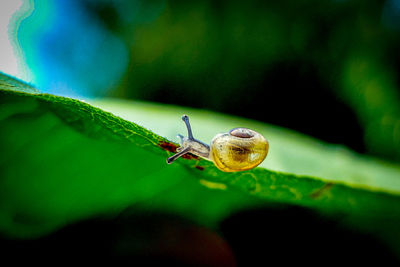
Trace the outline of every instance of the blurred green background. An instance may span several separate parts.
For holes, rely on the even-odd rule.
[[[398,50],[400,39],[400,0],[373,1],[339,0],[320,1],[314,0],[280,1],[195,1],[137,0],[133,1],[113,0],[56,0],[41,1],[21,1],[21,6],[11,19],[8,32],[18,59],[19,75],[49,93],[77,97],[102,97],[106,96],[159,102],[194,107],[228,113],[290,128],[328,142],[342,144],[358,151],[396,162],[400,162],[400,125],[399,84],[400,54]]]

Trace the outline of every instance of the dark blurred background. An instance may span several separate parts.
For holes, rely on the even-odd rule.
[[[33,240],[0,240],[0,248],[2,252],[2,262],[9,262],[13,264],[67,264],[79,265],[83,263],[118,266],[280,266],[293,266],[297,265],[316,266],[340,266],[344,264],[358,266],[398,266],[399,260],[382,242],[370,236],[354,230],[347,229],[335,222],[304,208],[284,205],[274,207],[255,209],[237,213],[225,219],[221,224],[218,231],[207,229],[177,215],[160,212],[145,212],[138,210],[126,211],[117,216],[94,218],[69,225],[47,236]]]
[[[46,92],[76,97],[115,97],[182,105],[232,114],[290,128],[328,142],[342,144],[357,151],[400,163],[400,125],[399,84],[400,54],[398,50],[400,42],[400,0],[374,0],[366,2],[361,0],[231,1],[219,0],[205,1],[153,0],[46,0],[25,1],[11,19],[8,32],[18,59],[19,68],[28,80]]]

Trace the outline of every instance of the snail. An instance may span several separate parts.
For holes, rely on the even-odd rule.
[[[256,167],[264,160],[267,155],[269,147],[268,141],[260,134],[250,129],[244,128],[234,128],[227,133],[217,134],[212,140],[210,146],[194,138],[192,132],[188,115],[183,115],[182,118],[186,125],[188,133],[188,137],[185,137],[179,134],[180,142],[181,146],[177,149],[177,153],[167,159],[167,163],[170,164],[178,158],[185,154],[190,153],[213,162],[218,169],[225,172],[234,172],[248,170]]]

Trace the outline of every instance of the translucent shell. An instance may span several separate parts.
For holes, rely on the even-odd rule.
[[[230,132],[216,135],[211,142],[210,158],[219,169],[225,172],[234,172],[248,170],[253,168],[260,164],[266,157],[268,153],[269,147],[268,141],[260,134],[252,130],[245,128],[234,128]]]

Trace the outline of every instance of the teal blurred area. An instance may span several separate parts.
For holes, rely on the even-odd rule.
[[[128,60],[128,49],[121,39],[113,33],[103,27],[102,23],[84,10],[80,1],[24,1],[19,11],[15,13],[12,22],[14,42],[17,50],[21,56],[20,60],[31,73],[32,82],[44,91],[60,95],[73,96],[104,96],[121,78],[127,66]]]
[[[207,109],[228,113],[290,128],[329,142],[342,144],[358,151],[400,163],[400,108],[399,85],[400,56],[398,49],[400,42],[400,0],[371,0],[367,5],[362,0],[230,1],[135,0],[131,1],[115,0],[31,0],[22,2],[19,9],[10,20],[8,31],[20,69],[28,74],[28,80],[46,92],[75,97],[115,97],[159,102]],[[2,6],[10,5],[11,1],[3,1]]]

